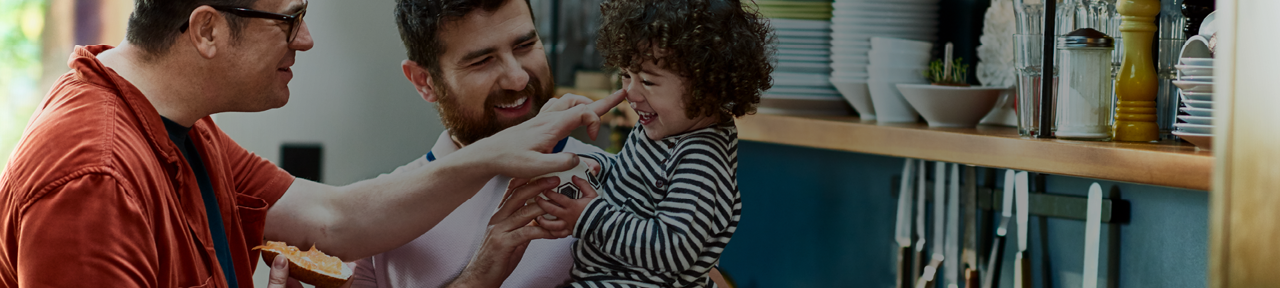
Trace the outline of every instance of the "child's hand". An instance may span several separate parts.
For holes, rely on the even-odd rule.
[[[541,197],[535,198],[539,206],[547,213],[559,218],[555,220],[549,220],[544,217],[538,219],[540,226],[551,231],[554,236],[562,237],[571,235],[573,230],[576,225],[579,218],[586,206],[599,195],[597,193],[587,181],[574,175],[572,182],[581,190],[583,197],[579,199],[571,199],[561,194],[549,190],[542,193],[551,200],[540,199]]]
[[[590,172],[592,176],[597,176],[599,173],[601,169],[601,165],[596,161],[590,158],[584,157],[579,158],[589,167]]]

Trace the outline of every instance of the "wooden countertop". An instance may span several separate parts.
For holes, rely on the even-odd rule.
[[[1128,182],[1209,191],[1213,159],[1212,152],[1198,149],[1191,144],[1177,142],[1143,143],[1101,142],[1022,138],[1018,136],[1016,128],[984,125],[976,128],[931,128],[922,123],[878,125],[873,121],[866,121],[850,116],[792,116],[757,114],[738,118],[739,139],[772,143],[975,165],[985,167],[1006,168],[1052,174]]]

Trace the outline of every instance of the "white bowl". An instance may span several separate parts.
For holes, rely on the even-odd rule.
[[[1213,76],[1213,66],[1202,66],[1180,65],[1175,65],[1175,67],[1179,72],[1181,76]]]
[[[876,119],[876,115],[866,80],[858,81],[848,81],[833,77],[831,80],[832,83],[841,94],[848,102],[860,115],[863,120],[872,120]]]
[[[1185,92],[1213,92],[1213,86],[1212,82],[1189,81],[1173,80],[1172,83],[1176,86],[1180,88]]]
[[[1213,125],[1205,125],[1185,123],[1175,123],[1174,125],[1176,130],[1190,133],[1203,134],[1212,134]]]
[[[1208,39],[1198,35],[1190,36],[1182,47],[1178,58],[1211,58],[1212,54],[1208,46]],[[1210,65],[1201,65],[1204,66],[1212,66]],[[1194,66],[1198,64],[1190,64]]]
[[[1207,101],[1212,101],[1212,92],[1188,92],[1184,91],[1180,94],[1186,99],[1192,100]]]
[[[1184,58],[1179,58],[1179,63],[1183,65],[1202,66],[1213,66],[1213,58],[1202,57],[1198,58]]]
[[[1008,91],[1010,87],[967,87],[945,86],[926,84],[897,84],[896,86],[907,101],[920,115],[924,117],[930,127],[974,127],[994,106],[1002,93]]]
[[[1209,101],[1185,100],[1184,98],[1183,103],[1185,103],[1188,107],[1197,108],[1208,109],[1212,109],[1213,107],[1213,101]]]
[[[1178,115],[1177,118],[1182,120],[1187,123],[1193,124],[1206,125],[1212,125],[1212,117],[1205,117],[1186,115]]]
[[[1191,133],[1179,131],[1174,131],[1171,133],[1182,139],[1202,149],[1211,149],[1212,143],[1212,134],[1205,134]]]
[[[878,123],[913,123],[917,121],[919,114],[906,100],[895,85],[901,83],[921,83],[923,80],[919,82],[908,82],[904,81],[898,82],[879,81],[869,80],[868,85],[869,91],[871,95],[873,106],[876,112]]]
[[[925,80],[925,76],[924,72],[927,68],[921,65],[911,66],[896,66],[874,65],[867,65],[867,72],[870,76],[888,80],[894,80],[904,78]]]
[[[1195,82],[1212,83],[1213,81],[1213,76],[1180,76],[1182,77],[1178,77],[1178,80],[1190,82]]]
[[[1193,116],[1206,117],[1212,117],[1213,111],[1212,109],[1208,109],[1188,107],[1181,107],[1180,110],[1189,114]]]
[[[913,62],[923,62],[927,63],[931,55],[927,53],[909,52],[899,52],[873,49],[866,54],[874,61],[889,63],[898,61]]]
[[[933,44],[930,42],[915,40],[884,37],[873,37],[870,41],[871,46],[892,51],[919,51],[924,53],[928,53],[932,50]]]

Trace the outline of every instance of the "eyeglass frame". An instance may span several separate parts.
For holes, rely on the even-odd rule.
[[[286,43],[291,43],[296,37],[300,30],[298,25],[306,14],[308,2],[304,1],[303,8],[294,15],[290,15],[263,11],[240,7],[236,7],[216,5],[207,5],[216,10],[229,13],[240,17],[257,18],[284,21],[290,24],[290,28],[286,37]],[[179,27],[180,33],[185,33],[189,26],[190,22],[189,20]]]

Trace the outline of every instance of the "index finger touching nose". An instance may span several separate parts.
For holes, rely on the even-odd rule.
[[[588,104],[592,111],[597,115],[603,115],[618,105],[623,100],[626,98],[626,90],[620,89],[607,97],[606,97]]]

